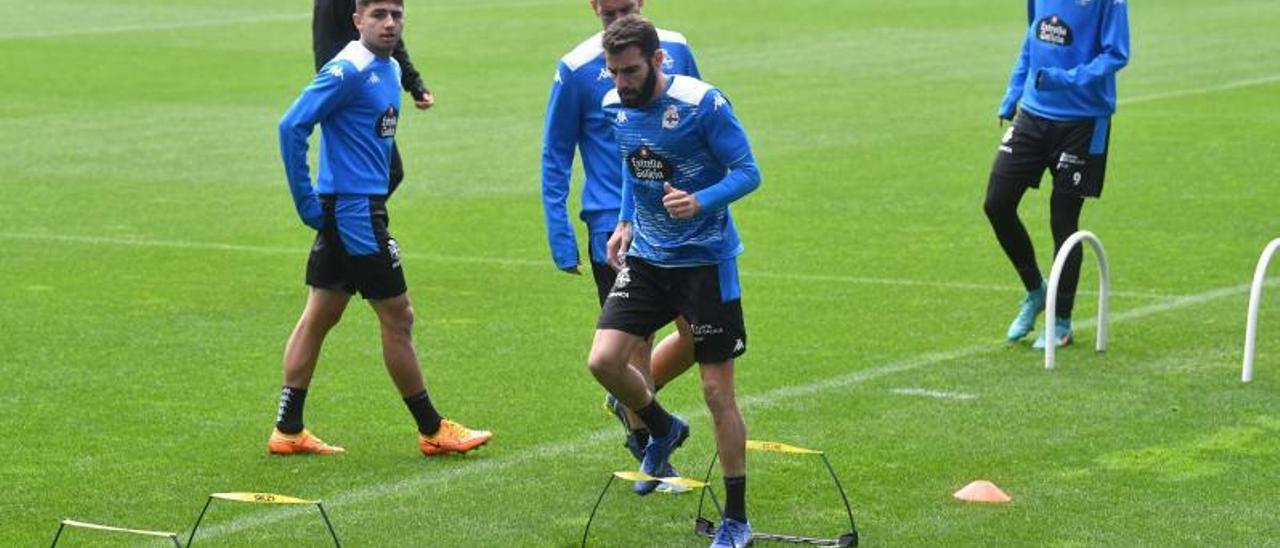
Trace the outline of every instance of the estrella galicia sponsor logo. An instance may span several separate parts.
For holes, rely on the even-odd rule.
[[[398,114],[394,106],[389,106],[388,108],[379,119],[377,124],[376,131],[379,137],[384,138],[391,138],[395,137],[398,123]]]
[[[672,163],[665,158],[655,153],[647,146],[640,146],[627,157],[628,166],[632,174],[636,179],[650,181],[669,181],[673,178],[674,170]]]
[[[1060,155],[1057,166],[1057,171],[1063,171],[1074,170],[1078,173],[1080,169],[1087,165],[1087,161],[1079,156],[1071,153],[1064,152]]]
[[[1073,36],[1070,27],[1057,15],[1052,15],[1037,22],[1037,37],[1040,41],[1061,46],[1071,46],[1073,42]]]

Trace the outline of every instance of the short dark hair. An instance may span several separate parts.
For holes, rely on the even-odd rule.
[[[656,28],[649,20],[638,14],[629,14],[613,22],[603,34],[603,46],[606,52],[616,55],[633,46],[639,46],[644,57],[649,58],[660,48],[659,38]]]
[[[357,11],[361,10],[370,5],[376,3],[390,3],[398,5],[402,7],[404,6],[403,0],[356,0],[356,7]]]

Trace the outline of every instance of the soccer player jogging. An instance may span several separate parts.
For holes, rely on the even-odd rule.
[[[562,58],[558,65],[546,113],[542,165],[542,197],[548,237],[554,263],[558,269],[573,274],[581,274],[578,246],[566,207],[575,152],[580,149],[585,176],[582,188],[582,210],[579,217],[587,224],[589,257],[599,301],[602,306],[615,280],[616,271],[607,264],[606,244],[617,222],[621,198],[622,180],[612,128],[600,107],[603,97],[615,87],[606,65],[600,32],[580,44]],[[660,342],[652,353],[648,342],[638,348],[630,362],[645,376],[651,387],[659,389],[689,368],[693,362],[692,338],[686,322],[678,320],[678,331]],[[699,77],[698,68],[684,35],[658,28],[660,45],[664,52],[664,72]],[[606,402],[627,428],[626,445],[638,461],[648,438],[647,426],[610,396]],[[644,0],[590,0],[592,10],[605,26],[628,14],[638,14],[644,5]],[[663,484],[663,491],[681,491],[680,487]],[[663,476],[678,475],[672,469]]]
[[[309,289],[307,304],[288,341],[283,360],[284,381],[275,429],[268,442],[268,451],[275,454],[336,454],[345,450],[319,440],[304,427],[303,408],[324,338],[340,319],[352,295],[358,290],[378,315],[385,366],[417,424],[420,450],[427,456],[457,452],[464,453],[490,441],[491,432],[472,430],[440,416],[428,396],[412,338],[414,315],[401,265],[399,246],[387,231],[388,166],[400,108],[400,67],[390,55],[401,37],[404,10],[402,0],[359,0],[353,17],[361,39],[351,42],[319,71],[313,83],[304,90],[279,123],[281,153],[295,207],[304,224],[318,232],[308,260],[306,278]],[[317,123],[323,125],[320,164],[316,185],[312,186],[307,158],[308,139]]]
[[[351,42],[360,39],[359,31],[353,24],[353,15],[356,10],[356,0],[315,0],[313,8],[312,30],[314,63],[317,72]],[[415,107],[425,111],[434,105],[435,99],[411,61],[403,40],[399,40],[391,54],[401,68],[400,86],[413,97]],[[392,142],[388,195],[393,194],[404,178],[403,164],[398,147]]]
[[[747,337],[743,319],[736,262],[742,248],[728,205],[758,188],[761,178],[747,137],[725,96],[716,88],[693,77],[666,75],[663,69],[665,57],[654,25],[638,15],[629,15],[613,23],[602,37],[608,66],[617,87],[602,100],[606,117],[613,122],[622,168],[623,185],[620,219],[607,245],[607,258],[619,271],[599,319],[589,359],[589,369],[596,379],[648,425],[652,436],[644,450],[640,471],[655,477],[669,464],[669,456],[689,435],[689,425],[663,408],[639,371],[627,361],[654,331],[681,315],[690,323],[706,403],[712,416],[725,485],[726,513],[712,546],[747,546],[752,532],[746,515],[745,423],[734,399],[734,359],[745,353]],[[642,481],[635,484],[637,494],[648,494],[658,486],[656,481]]]
[[[1105,174],[1112,117],[1117,106],[1115,74],[1129,62],[1129,32],[1126,0],[1029,0],[1028,9],[1029,26],[997,116],[1013,122],[1001,141],[989,178],[984,209],[999,242],[1028,291],[1007,333],[1008,341],[1019,341],[1033,330],[1036,318],[1045,307],[1046,289],[1028,232],[1017,215],[1018,204],[1028,188],[1037,188],[1046,168],[1054,180],[1050,204],[1050,222],[1056,250],[1077,230],[1085,198],[1101,196]],[[1056,318],[1045,320],[1054,324],[1033,345],[1042,349],[1051,335],[1054,345],[1063,346],[1072,343],[1071,317],[1083,253],[1077,247],[1067,258],[1058,289]]]

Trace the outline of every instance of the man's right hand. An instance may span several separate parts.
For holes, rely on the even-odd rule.
[[[631,223],[619,223],[609,239],[607,245],[607,262],[616,270],[621,270],[625,265],[625,260],[626,254],[629,249],[632,240]]]

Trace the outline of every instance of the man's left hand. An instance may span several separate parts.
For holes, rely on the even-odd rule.
[[[682,190],[677,189],[668,183],[664,183],[664,190],[663,203],[669,214],[672,218],[679,219],[690,219],[696,216],[700,211],[701,207],[695,195],[686,192]]]
[[[434,95],[429,92],[425,92],[420,99],[418,98],[414,98],[414,104],[417,109],[425,111],[431,108],[435,102]]]

